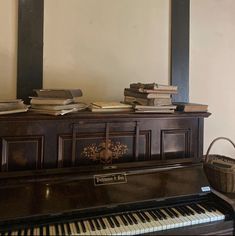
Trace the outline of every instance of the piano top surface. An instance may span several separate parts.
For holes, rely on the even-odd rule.
[[[47,215],[80,210],[112,206],[124,204],[142,202],[152,200],[161,200],[165,198],[171,198],[179,196],[184,196],[202,193],[201,187],[208,186],[208,184],[201,165],[194,164],[193,167],[181,166],[174,168],[161,168],[136,171],[130,171],[125,173],[127,177],[127,183],[112,184],[97,186],[94,185],[94,175],[75,175],[58,179],[54,178],[45,180],[37,180],[18,183],[11,182],[0,187],[0,221],[4,221],[8,219],[42,215]],[[112,173],[124,173],[116,170]]]

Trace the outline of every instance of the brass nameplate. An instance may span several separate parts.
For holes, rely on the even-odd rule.
[[[120,184],[127,183],[127,180],[126,173],[109,173],[111,174],[98,175],[94,175],[94,185],[96,186],[105,185],[116,184]]]

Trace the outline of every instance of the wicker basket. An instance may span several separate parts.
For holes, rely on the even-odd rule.
[[[212,187],[217,190],[222,192],[229,193],[235,192],[235,160],[231,158],[225,156],[219,155],[209,155],[210,150],[215,142],[222,139],[225,140],[229,141],[234,147],[235,149],[235,145],[230,139],[223,137],[219,137],[215,139],[214,139],[211,144],[210,144],[205,157],[204,164],[204,169],[209,182]]]

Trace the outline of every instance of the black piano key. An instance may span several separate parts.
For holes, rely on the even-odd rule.
[[[159,218],[158,219],[162,220],[163,218],[163,216],[156,210],[158,209],[153,209],[155,210],[152,210],[154,214],[157,214],[155,215]]]
[[[158,219],[158,218],[154,213],[153,211],[149,210],[147,211],[156,222]]]
[[[142,216],[148,221],[146,222],[150,222],[151,221],[149,217],[148,218],[147,214],[144,213],[146,212],[141,212]]]
[[[167,219],[167,217],[164,213],[164,212],[160,210],[162,209],[156,209],[156,213],[157,212],[165,219]]]
[[[138,221],[135,216],[131,213],[129,213],[130,218],[131,218],[134,223],[134,224],[138,224]]]
[[[28,228],[24,229],[24,234],[22,235],[27,236],[27,233],[28,229],[26,229]]]
[[[97,218],[95,218],[94,221],[95,225],[98,230],[101,230],[101,226]]]
[[[69,223],[66,223],[65,226],[67,229],[68,234],[71,235],[72,233],[72,231],[71,231]]]
[[[179,207],[184,211],[186,215],[190,216],[191,215],[190,211],[184,206]]]
[[[81,232],[81,230],[79,226],[78,222],[74,222],[77,233],[78,234],[82,233]]]
[[[141,221],[141,222],[145,223],[146,221],[144,217],[139,213],[141,212],[136,212],[137,215]]]
[[[59,236],[60,235],[59,228],[58,224],[55,224],[55,230],[56,236]],[[41,233],[40,234],[41,236]]]
[[[32,226],[30,229],[30,235],[34,235],[34,228]]]
[[[107,220],[111,227],[112,228],[116,227],[115,226],[111,218],[110,217],[106,217]]]
[[[191,215],[195,215],[195,212],[191,209],[189,209],[191,208],[186,205],[185,207],[189,212]]]
[[[130,225],[133,225],[134,223],[131,218],[128,214],[124,214],[124,215],[126,219]]]
[[[175,208],[181,215],[185,216],[188,215],[184,212],[186,211],[184,211],[179,207],[175,207]]]
[[[201,206],[198,204],[195,205],[200,209],[202,209],[200,210],[204,213],[206,213],[205,209]]]
[[[59,227],[61,228],[62,235],[66,235],[63,223],[62,223],[60,225],[59,223]]]
[[[82,228],[82,232],[85,233],[87,232],[85,231],[87,231],[84,223],[82,219],[80,222]]]
[[[208,211],[211,212],[213,212],[213,210],[204,203],[200,203],[199,207],[200,205]]]
[[[43,227],[41,225],[39,228],[40,235],[43,235]]]
[[[175,218],[174,214],[167,208],[164,208],[165,212],[172,218]]]
[[[50,235],[49,226],[48,225],[43,227],[46,227],[46,235]]]
[[[195,204],[190,204],[190,207],[194,210],[199,214],[202,214],[203,213],[204,215],[205,211],[205,210]]]
[[[180,209],[184,212],[186,216],[190,216],[191,215],[189,211],[183,206],[180,206]]]
[[[102,228],[105,229],[107,228],[105,224],[105,223],[102,218],[98,218],[98,220],[100,223]]]
[[[208,202],[209,203],[206,203],[208,206],[212,211],[216,211],[216,209],[212,204]]]
[[[118,216],[120,217],[120,218],[126,227],[128,224],[128,223],[124,216],[122,214]]]
[[[115,226],[120,227],[120,225],[118,221],[115,216],[111,216],[111,217],[115,224]]]
[[[172,213],[173,215],[174,213],[175,217],[179,217],[179,215],[173,208],[169,208],[169,209]]]
[[[221,205],[218,204],[216,206],[215,203],[212,203],[212,204],[216,210],[220,211],[223,215],[224,214],[228,213],[227,209],[223,207],[225,206]]]
[[[88,221],[91,229],[93,231],[95,231],[95,227],[92,221],[92,220],[89,219]]]

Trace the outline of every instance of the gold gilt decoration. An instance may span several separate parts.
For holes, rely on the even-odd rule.
[[[104,164],[111,164],[113,159],[118,159],[122,157],[128,150],[127,145],[122,144],[119,142],[113,142],[109,139],[108,141],[107,139],[107,143],[104,141],[97,145],[98,144],[91,144],[85,147],[84,148],[82,152],[82,156],[91,160],[96,161],[100,160],[99,161]]]

